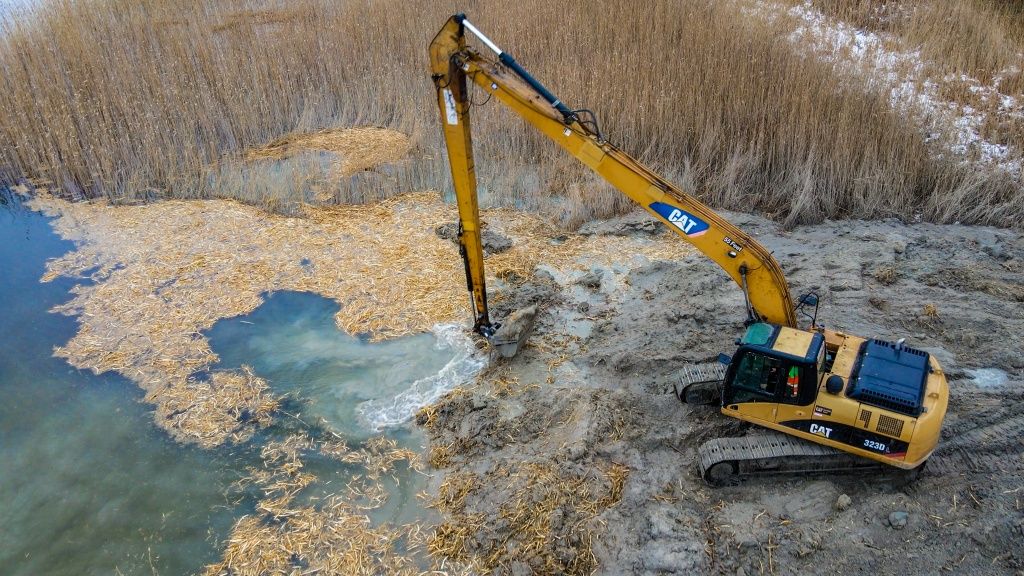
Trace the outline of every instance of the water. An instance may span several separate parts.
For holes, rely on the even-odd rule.
[[[371,342],[368,337],[354,337],[338,330],[333,319],[339,308],[336,302],[310,293],[280,292],[267,296],[264,305],[245,317],[221,320],[206,335],[221,360],[215,368],[236,369],[246,364],[267,381],[275,395],[286,395],[285,418],[300,422],[300,427],[316,432],[326,430],[344,437],[352,446],[383,433],[397,441],[399,446],[422,452],[426,443],[424,436],[408,421],[417,408],[427,404],[482,369],[483,361],[461,329],[453,326],[438,326],[433,334],[415,335],[382,342]],[[383,481],[390,495],[384,507],[368,512],[372,520],[400,524],[429,517],[414,495],[426,487],[426,478],[403,465]],[[328,459],[305,460],[306,468],[318,476],[323,494],[358,470],[341,467]]]
[[[409,431],[402,425],[414,411],[472,375],[482,367],[483,360],[473,352],[472,343],[457,326],[438,326],[433,334],[422,334],[381,342],[371,342],[368,337],[354,337],[337,330],[333,318],[339,307],[334,301],[309,293],[281,292],[269,296],[261,307],[246,317],[220,321],[207,335],[213,349],[221,357],[220,368],[237,368],[244,364],[252,367],[255,373],[267,379],[275,393],[300,399],[304,407],[302,419],[311,425],[323,424],[349,438],[364,439],[384,429],[393,434],[403,434]]]
[[[65,343],[76,331],[75,319],[48,313],[49,308],[66,300],[75,281],[64,279],[41,285],[45,261],[74,248],[54,235],[44,217],[15,207],[0,205],[0,299],[5,305],[0,323],[0,571],[4,574],[189,574],[220,558],[221,544],[237,518],[253,511],[256,495],[232,492],[231,484],[244,475],[247,466],[260,466],[259,446],[301,428],[332,431],[345,437],[351,446],[382,432],[419,452],[425,441],[407,421],[414,405],[424,403],[479,369],[481,362],[459,331],[451,329],[380,343],[345,335],[334,327],[335,303],[311,294],[277,293],[250,316],[220,321],[207,335],[223,369],[248,365],[279,394],[287,394],[286,415],[277,415],[279,423],[245,445],[208,451],[177,444],[153,424],[150,408],[139,402],[142,395],[134,384],[116,375],[96,375],[76,370],[51,354],[53,346]],[[384,482],[391,494],[386,505],[370,514],[375,521],[400,523],[428,517],[415,498],[425,478],[403,466]],[[316,497],[361,471],[354,466],[312,456],[305,459],[306,469],[322,479],[306,496]]]
[[[996,368],[980,368],[982,369],[967,370],[968,374],[977,385],[984,388],[993,387],[998,387],[1006,385],[1009,380],[1009,375],[1003,370]]]
[[[224,507],[223,493],[236,477],[228,454],[182,447],[154,427],[147,406],[138,402],[142,394],[131,382],[113,375],[97,376],[74,369],[52,355],[52,346],[66,342],[77,329],[73,319],[48,312],[49,308],[68,299],[72,281],[62,279],[41,285],[45,260],[74,248],[54,235],[44,217],[9,206],[0,206],[0,300],[5,304],[0,319],[0,551],[0,572],[17,575],[142,573],[181,574],[192,572],[220,555],[214,541],[226,535],[237,513]]]

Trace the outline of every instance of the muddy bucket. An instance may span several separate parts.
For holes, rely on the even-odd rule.
[[[502,357],[509,358],[515,356],[531,332],[537,315],[537,305],[516,310],[505,320],[490,338],[490,342]]]

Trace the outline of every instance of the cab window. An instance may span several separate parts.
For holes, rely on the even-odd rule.
[[[788,404],[803,405],[812,401],[816,388],[816,368],[812,365],[803,366],[793,363],[786,363],[784,380],[778,397],[780,402]]]
[[[756,352],[748,352],[740,358],[732,384],[732,403],[754,402],[774,402],[776,394],[780,388],[780,384],[784,382],[784,367],[782,361]]]

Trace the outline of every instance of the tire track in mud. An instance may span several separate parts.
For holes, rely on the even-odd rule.
[[[935,453],[928,461],[927,474],[947,474],[1012,473],[1024,470],[1024,444],[1020,443],[1024,435],[1024,400],[1021,393],[1007,388],[984,390],[974,388],[965,391],[953,399],[956,403],[968,407],[968,411],[944,430],[943,437]]]

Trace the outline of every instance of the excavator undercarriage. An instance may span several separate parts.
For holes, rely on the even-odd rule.
[[[682,402],[693,405],[705,405],[718,404],[721,397],[722,388],[726,374],[726,364],[715,362],[687,365],[679,372],[678,381],[674,383],[674,390],[676,395]]]
[[[913,480],[924,465],[909,471],[894,468],[835,449],[776,432],[759,430],[740,437],[715,438],[700,446],[698,452],[699,475],[711,485],[718,486],[733,484],[749,476],[817,474],[884,473],[899,481]]]

